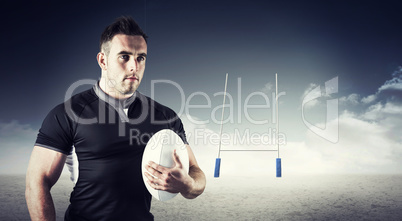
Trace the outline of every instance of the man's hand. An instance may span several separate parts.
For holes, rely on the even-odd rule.
[[[175,150],[173,154],[173,157],[175,164],[172,168],[167,168],[157,164],[151,161],[146,166],[147,171],[149,171],[144,173],[148,179],[147,181],[151,187],[157,190],[161,190],[173,193],[178,193],[179,191],[182,195],[186,195],[190,193],[194,185],[194,179],[188,175],[188,171],[185,170],[182,164],[178,155]]]

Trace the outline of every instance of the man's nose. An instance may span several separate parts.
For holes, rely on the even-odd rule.
[[[130,72],[136,72],[138,68],[138,61],[136,59],[132,59],[131,61],[130,59],[129,66]]]

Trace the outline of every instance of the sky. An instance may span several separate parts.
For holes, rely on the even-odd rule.
[[[147,66],[139,91],[176,111],[183,121],[190,144],[207,176],[212,176],[215,159],[218,155],[220,126],[225,76],[228,72],[228,80],[221,149],[262,150],[276,150],[275,74],[278,73],[280,154],[283,164],[283,175],[306,173],[402,173],[402,141],[400,133],[402,126],[402,29],[401,3],[397,1],[227,1],[164,1],[143,0],[111,2],[93,1],[37,1],[33,2],[11,1],[0,9],[2,25],[0,60],[1,64],[0,99],[4,102],[0,109],[0,173],[24,173],[40,126],[47,113],[56,105],[62,102],[72,85],[80,80],[99,80],[100,69],[96,61],[100,34],[106,26],[122,15],[131,15],[149,36]],[[274,176],[276,151],[250,152],[221,152],[222,163],[221,175],[241,175]],[[74,91],[79,92],[92,86],[83,84]]]

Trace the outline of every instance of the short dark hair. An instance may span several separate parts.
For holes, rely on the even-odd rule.
[[[105,52],[107,55],[109,52],[109,48],[103,44],[107,43],[112,40],[114,36],[118,34],[133,35],[139,35],[143,37],[146,42],[148,37],[134,20],[132,17],[128,16],[121,16],[115,20],[115,22],[106,27],[101,36],[100,41],[100,52],[104,46]]]

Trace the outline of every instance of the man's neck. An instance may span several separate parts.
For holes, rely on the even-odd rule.
[[[119,100],[126,99],[132,96],[136,92],[134,92],[130,94],[123,94],[116,90],[112,87],[110,87],[107,85],[107,81],[106,79],[102,77],[99,82],[99,86],[102,91],[111,97]]]

